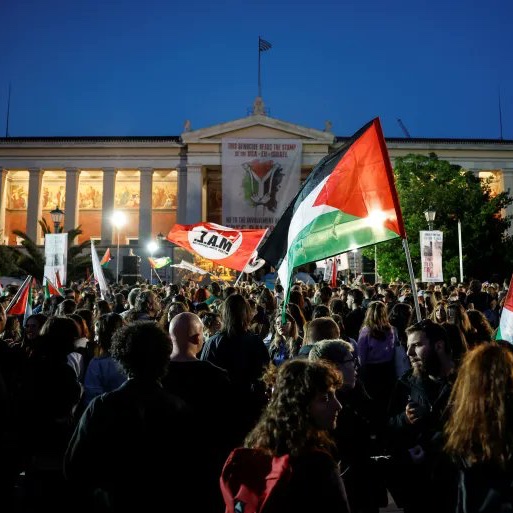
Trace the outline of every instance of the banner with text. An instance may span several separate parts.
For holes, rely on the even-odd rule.
[[[296,139],[234,139],[222,138],[222,187],[223,217],[222,224],[229,227],[256,229],[274,226],[299,189],[302,152],[302,142]]]
[[[443,232],[439,231],[420,231],[420,238],[421,259],[422,273],[422,282],[443,282],[442,259],[443,236]]]
[[[44,275],[55,284],[57,283],[56,274],[58,270],[60,280],[63,285],[66,283],[67,271],[68,233],[59,233],[57,234],[45,234],[45,258]]]

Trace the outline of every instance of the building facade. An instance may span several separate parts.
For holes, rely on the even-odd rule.
[[[50,211],[57,207],[65,211],[64,230],[80,225],[83,232],[78,241],[96,239],[101,249],[120,243],[121,255],[128,254],[130,248],[138,254],[146,256],[146,245],[160,233],[166,235],[175,223],[190,224],[205,221],[222,223],[222,139],[234,139],[297,140],[301,142],[301,180],[305,179],[319,160],[344,142],[345,138],[333,136],[329,122],[324,130],[307,128],[269,117],[258,111],[244,118],[193,131],[188,122],[181,136],[143,137],[13,137],[0,139],[0,233],[3,243],[13,245],[20,243],[11,231],[18,228],[43,245],[43,239],[38,220],[45,218],[51,227]],[[386,140],[391,159],[411,153],[427,154],[434,152],[440,157],[484,177],[493,176],[493,187],[498,191],[513,190],[513,141],[497,140],[392,138]],[[123,211],[128,221],[124,227],[116,229],[110,219],[115,209]],[[513,215],[512,209],[506,213]]]

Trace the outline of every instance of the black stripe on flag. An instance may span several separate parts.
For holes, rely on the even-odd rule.
[[[259,38],[259,51],[261,52],[269,50],[271,47],[272,49],[272,44],[269,42],[263,39]]]

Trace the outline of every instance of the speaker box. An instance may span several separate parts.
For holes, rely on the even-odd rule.
[[[128,285],[130,286],[135,285],[138,281],[142,283],[143,279],[142,276],[133,274],[127,274],[121,276],[121,280],[124,285]]]
[[[138,275],[139,274],[139,270],[138,257],[136,256],[123,256],[123,265],[122,274]]]

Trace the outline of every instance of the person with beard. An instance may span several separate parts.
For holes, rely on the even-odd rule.
[[[404,506],[404,512],[454,511],[455,505],[454,487],[455,471],[443,453],[443,441],[442,436],[447,405],[456,374],[449,341],[445,329],[440,325],[427,318],[407,328],[407,353],[413,368],[398,380],[390,401],[388,428],[388,443],[392,458],[389,488],[398,506]]]

